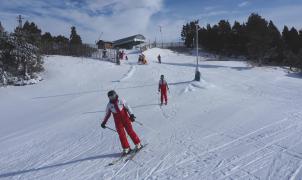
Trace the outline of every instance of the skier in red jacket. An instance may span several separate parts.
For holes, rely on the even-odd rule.
[[[125,130],[132,140],[135,145],[135,150],[138,150],[142,148],[139,137],[137,135],[133,129],[132,126],[131,122],[134,122],[136,117],[134,115],[130,107],[124,100],[120,99],[114,90],[112,90],[107,93],[109,100],[106,110],[106,114],[101,125],[102,128],[106,128],[106,124],[112,113],[114,119],[116,130],[119,136],[120,141],[123,149],[123,155],[129,154],[131,150],[126,135]]]
[[[169,90],[168,84],[167,83],[165,79],[164,80],[164,75],[161,75],[160,77],[158,89],[158,92],[161,92],[161,105],[163,104],[163,100],[165,101],[165,105],[167,105],[167,98],[168,100],[167,95],[167,90]]]

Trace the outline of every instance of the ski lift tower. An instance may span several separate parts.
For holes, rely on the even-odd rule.
[[[194,80],[196,81],[200,81],[200,78],[201,74],[199,70],[199,66],[198,61],[199,54],[197,53],[199,53],[198,46],[198,30],[200,29],[198,24],[198,20],[195,25],[196,29],[196,40],[195,38],[196,44],[196,65],[195,76]]]
[[[20,15],[18,15],[17,18],[18,24],[19,22],[18,26],[21,30],[22,27],[22,19],[25,19]]]

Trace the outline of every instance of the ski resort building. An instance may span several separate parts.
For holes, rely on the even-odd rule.
[[[136,35],[124,38],[114,41],[113,42],[113,47],[116,48],[121,48],[130,49],[134,46],[144,43],[146,40],[146,39],[143,35],[139,34]]]
[[[113,43],[108,41],[99,40],[97,43],[98,50],[99,49],[112,49],[113,47]]]

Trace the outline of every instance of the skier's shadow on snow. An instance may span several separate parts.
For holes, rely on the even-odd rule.
[[[97,93],[102,92],[106,92],[109,90],[103,90],[99,89],[101,90],[96,90],[86,91],[71,93],[60,94],[48,96],[33,97],[32,99],[40,99],[55,98],[69,96],[76,96],[86,94]],[[122,90],[127,89],[140,88],[150,86],[155,86],[158,84],[146,84],[144,85],[133,86],[123,87],[118,88],[116,89]],[[117,81],[111,81],[114,82],[120,82],[120,80],[115,80]]]
[[[211,65],[199,64],[198,66],[202,68],[229,68],[234,69],[240,71],[245,70],[249,70],[253,68],[254,67],[235,67],[229,66],[215,65]],[[196,67],[196,64],[190,63],[172,63],[162,62],[162,64],[170,65],[179,66],[194,67]]]
[[[60,97],[69,96],[73,96],[85,94],[96,93],[100,92],[104,92],[107,90],[93,90],[89,91],[85,91],[72,93],[60,94],[48,96],[43,96],[31,98],[34,99],[40,99],[51,98]]]
[[[194,82],[194,80],[190,80],[188,81],[176,82],[168,83],[168,85],[175,85],[186,84]]]
[[[102,159],[109,158],[115,158],[120,157],[121,153],[114,153],[112,154],[107,154],[95,156],[75,160],[62,163],[55,164],[41,167],[37,168],[35,168],[24,170],[9,172],[2,174],[0,174],[0,178],[4,178],[14,176],[23,174],[28,173],[35,172],[47,169],[53,168],[57,168],[63,166],[69,165],[77,163],[80,163],[85,161],[89,161]]]

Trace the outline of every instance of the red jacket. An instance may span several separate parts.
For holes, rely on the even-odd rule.
[[[159,79],[159,83],[158,90],[164,93],[165,91],[166,93],[169,88],[167,83],[166,80],[162,79],[164,80],[161,79],[160,81]]]
[[[117,96],[117,99],[113,101],[111,101],[107,104],[106,113],[105,118],[104,116],[103,122],[107,123],[107,122],[111,115],[111,113],[113,114],[113,118],[116,120],[124,119],[128,119],[129,118],[129,114],[133,113],[132,112],[131,108],[128,105],[125,100],[120,100]]]

